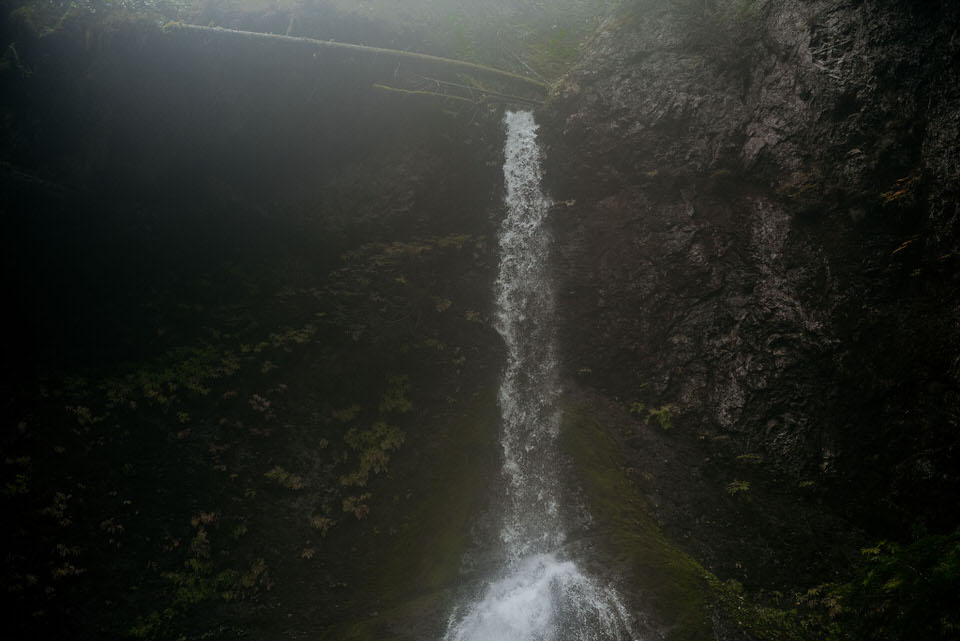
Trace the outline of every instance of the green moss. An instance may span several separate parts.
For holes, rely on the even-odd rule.
[[[488,387],[455,416],[437,416],[425,424],[396,455],[399,460],[390,469],[417,469],[414,476],[376,478],[370,482],[376,504],[363,524],[364,533],[355,538],[354,558],[358,560],[348,591],[343,597],[343,610],[358,614],[342,617],[344,623],[325,630],[320,638],[341,641],[391,638],[390,631],[420,629],[425,621],[443,621],[446,589],[456,582],[462,559],[469,546],[472,519],[483,512],[491,477],[495,474],[497,409],[493,389]]]
[[[443,441],[443,457],[424,462],[423,478],[417,480],[419,495],[415,492],[408,500],[410,504],[402,509],[402,522],[394,543],[394,567],[386,567],[381,577],[384,587],[393,586],[399,596],[406,594],[412,584],[426,591],[446,588],[456,576],[462,556],[467,547],[470,520],[481,512],[479,508],[487,497],[494,456],[482,457],[483,450],[494,447],[497,406],[491,391],[486,391],[462,411],[449,428],[437,434]],[[401,510],[396,510],[393,517],[401,516]],[[412,582],[412,575],[420,575]]]
[[[626,582],[636,587],[657,622],[669,631],[671,638],[693,639],[712,639],[712,630],[705,595],[708,589],[707,574],[699,565],[671,545],[646,513],[641,500],[626,474],[615,443],[598,422],[579,407],[566,407],[562,447],[573,456],[579,478],[586,492],[603,553],[609,556],[608,566],[624,568]]]
[[[667,539],[650,516],[644,503],[626,472],[626,462],[610,431],[602,425],[584,408],[568,405],[565,409],[562,447],[572,458],[594,520],[594,534],[598,552],[604,556],[608,567],[620,568],[623,583],[638,592],[638,601],[644,603],[655,624],[667,633],[667,638],[688,641],[715,639],[710,614],[715,610],[723,612],[727,621],[740,626],[756,638],[782,640],[800,638],[793,613],[752,606],[737,586],[725,584]]]

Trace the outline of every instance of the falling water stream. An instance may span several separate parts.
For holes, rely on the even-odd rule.
[[[496,288],[497,328],[507,347],[507,363],[498,396],[502,415],[503,476],[506,490],[500,506],[503,516],[500,535],[502,565],[475,601],[458,606],[449,619],[444,641],[624,641],[635,639],[627,612],[614,589],[585,574],[574,560],[564,554],[565,533],[562,519],[561,490],[555,441],[560,427],[560,389],[553,321],[555,302],[548,269],[549,239],[544,224],[550,205],[542,190],[535,121],[531,112],[507,112],[505,119],[507,134],[505,150],[506,215],[499,234],[501,258]]]

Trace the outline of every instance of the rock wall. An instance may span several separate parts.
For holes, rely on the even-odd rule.
[[[860,538],[900,536],[917,523],[947,532],[958,525],[949,507],[959,488],[956,457],[960,363],[957,232],[960,122],[958,9],[949,3],[771,1],[636,5],[605,21],[566,80],[555,87],[543,116],[553,197],[570,390],[624,428],[623,442],[637,464],[636,482],[667,531],[721,575],[755,586],[811,584],[842,573],[843,560]]]
[[[0,406],[10,428],[0,440],[0,508],[11,516],[0,542],[10,553],[0,565],[16,613],[7,623],[12,638],[233,638],[404,639],[437,638],[450,609],[446,601],[497,469],[495,389],[503,352],[490,320],[497,260],[493,218],[499,198],[502,137],[496,115],[444,113],[441,105],[394,99],[370,89],[377,76],[361,64],[165,32],[142,20],[61,31],[17,46],[30,71],[0,68],[0,214],[5,224],[3,263],[12,285],[7,301],[13,323]]]

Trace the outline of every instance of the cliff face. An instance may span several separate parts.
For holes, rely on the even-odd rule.
[[[483,511],[495,469],[496,379],[503,357],[490,322],[490,287],[497,260],[490,209],[496,204],[501,139],[495,124],[375,93],[367,66],[201,38],[135,23],[52,35],[18,48],[33,73],[10,69],[0,74],[3,118],[0,213],[6,226],[3,259],[13,287],[8,298],[14,323],[0,405],[11,427],[1,438],[0,503],[11,524],[0,538],[9,553],[0,565],[16,613],[6,624],[14,638],[436,638],[447,614],[446,597],[469,541],[472,516]]]
[[[938,532],[957,527],[951,506],[959,488],[956,454],[960,379],[957,227],[960,117],[958,10],[953,4],[785,0],[669,9],[638,6],[606,21],[544,109],[548,180],[552,180],[563,323],[571,393],[626,430],[620,441],[636,465],[635,480],[666,530],[714,570],[754,587],[810,585],[843,574],[844,558],[862,540],[902,536],[919,523]]]

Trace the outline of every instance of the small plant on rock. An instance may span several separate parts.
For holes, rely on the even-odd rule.
[[[740,493],[749,491],[750,487],[750,483],[748,481],[738,480],[734,480],[728,484],[726,488],[726,492],[732,496],[736,495]]]
[[[667,430],[672,429],[673,425],[672,422],[671,405],[667,404],[660,407],[649,410],[647,420],[656,419],[663,430]]]

